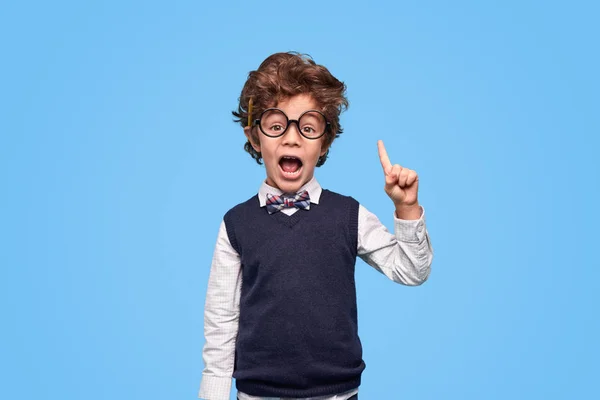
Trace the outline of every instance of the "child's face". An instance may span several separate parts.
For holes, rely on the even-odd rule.
[[[323,147],[324,136],[313,140],[303,137],[298,131],[296,124],[291,124],[282,136],[274,138],[264,135],[258,127],[254,127],[259,144],[255,142],[250,134],[250,127],[243,130],[256,151],[261,152],[267,175],[266,183],[279,189],[283,192],[296,192],[313,177],[315,167],[319,157],[326,153],[327,148]],[[317,110],[318,106],[311,96],[302,94],[280,102],[275,106],[284,112],[290,120],[297,120],[306,110]]]

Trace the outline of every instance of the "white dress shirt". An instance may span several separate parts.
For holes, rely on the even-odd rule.
[[[234,364],[242,280],[242,269],[239,255],[230,243],[226,230],[226,226],[223,221],[220,226],[211,266],[205,303],[204,332],[206,341],[203,350],[204,368],[198,397],[207,400],[228,400],[230,396]],[[395,282],[412,286],[421,284],[428,278],[433,257],[433,250],[425,224],[424,208],[421,206],[421,217],[416,220],[401,220],[394,215],[395,236],[391,234],[375,215],[359,204],[358,226],[357,255],[368,264]],[[314,177],[300,189],[307,190],[309,194],[311,203],[319,204],[322,188]],[[358,392],[357,388],[346,392],[332,395],[290,400],[345,400]],[[263,182],[258,193],[260,207],[266,206],[266,194],[281,195],[281,191]],[[239,400],[280,400],[277,398],[252,396],[238,391]],[[311,212],[294,208],[284,208],[281,212],[290,215],[296,212]]]

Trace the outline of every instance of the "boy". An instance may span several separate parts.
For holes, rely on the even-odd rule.
[[[292,52],[272,54],[248,77],[241,94],[238,109],[234,114],[243,127],[247,140],[245,148],[259,164],[264,160],[266,179],[255,196],[227,211],[221,224],[210,273],[205,308],[205,344],[203,358],[205,363],[199,397],[210,400],[229,400],[232,377],[236,379],[239,400],[289,399],[332,400],[357,399],[361,376],[365,366],[357,330],[356,296],[354,269],[357,256],[392,280],[407,285],[419,285],[428,278],[433,254],[425,224],[424,211],[417,201],[418,176],[414,171],[391,164],[382,142],[378,142],[379,154],[385,178],[385,191],[395,205],[395,235],[390,234],[376,217],[353,199],[322,188],[313,176],[315,167],[325,163],[332,141],[342,133],[338,115],[348,106],[344,84],[331,75],[329,71],[308,58]]]

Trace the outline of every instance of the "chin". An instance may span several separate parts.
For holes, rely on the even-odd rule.
[[[299,182],[297,183],[286,183],[282,184],[279,188],[282,192],[287,193],[295,193],[299,191],[300,189],[304,184],[303,182]]]
[[[293,179],[284,176],[281,172],[282,171],[278,171],[274,180],[272,176],[268,176],[266,183],[272,186],[277,188],[285,193],[293,193],[298,192],[301,187],[307,183],[311,178],[303,175],[305,174],[299,175]]]
[[[303,181],[299,179],[298,181],[291,182],[286,180],[278,179],[268,179],[267,184],[277,188],[285,193],[297,192],[303,184]]]

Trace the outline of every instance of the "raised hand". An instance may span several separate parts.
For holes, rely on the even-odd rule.
[[[383,141],[379,140],[378,145],[379,156],[385,176],[385,191],[394,203],[399,218],[401,218],[399,210],[418,207],[418,184],[419,180],[416,171],[405,168],[397,164],[392,165],[389,159],[388,155],[384,146]]]

